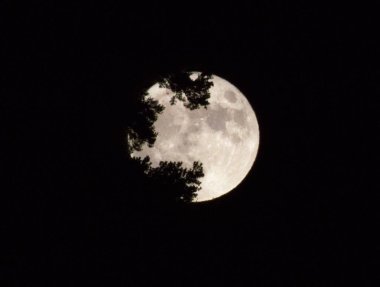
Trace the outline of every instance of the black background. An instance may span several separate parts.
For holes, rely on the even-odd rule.
[[[346,6],[279,2],[212,4],[186,2],[169,5],[161,2],[151,3],[56,4],[52,2],[35,2],[23,6],[6,0],[1,5],[1,42],[2,64],[0,110],[3,124],[2,141],[9,145],[1,151],[3,165],[2,236],[5,240],[0,275],[4,286],[171,286],[345,286],[353,283],[359,286],[376,286],[373,275],[378,268],[377,261],[378,242],[375,238],[379,216],[376,206],[376,186],[370,179],[378,173],[377,158],[369,147],[377,139],[378,121],[376,114],[376,37],[374,9],[358,5]],[[133,108],[133,101],[142,89],[149,87],[160,74],[182,70],[195,70],[211,72],[232,82],[247,96],[257,114],[261,135],[258,157],[250,174],[235,191],[214,201],[185,207],[159,205],[146,195],[143,182],[127,165],[125,153],[125,127]]]

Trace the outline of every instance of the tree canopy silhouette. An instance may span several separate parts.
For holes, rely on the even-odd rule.
[[[159,166],[153,167],[148,155],[144,158],[136,157],[132,159],[141,173],[145,174],[150,182],[150,185],[154,187],[155,191],[155,195],[166,201],[181,202],[186,202],[184,203],[192,202],[200,189],[200,182],[199,178],[204,176],[203,167],[202,163],[197,161],[193,162],[192,168],[184,168],[182,162],[164,161],[160,161]],[[156,188],[161,186],[161,189]]]
[[[128,150],[130,154],[134,151],[141,151],[143,144],[147,143],[149,147],[153,146],[156,140],[157,135],[158,135],[155,129],[154,124],[157,119],[159,114],[164,110],[164,106],[160,105],[157,100],[147,97],[147,93],[144,93],[143,97],[138,100],[136,109],[136,113],[132,122],[128,125],[127,129],[128,145]]]
[[[210,94],[209,90],[212,85],[213,87],[212,75],[208,73],[200,73],[194,81],[190,77],[192,72],[179,72],[160,79],[158,82],[160,87],[168,88],[176,94],[170,98],[170,102],[173,106],[177,100],[184,102],[184,106],[192,110],[202,107],[206,108],[209,103]],[[135,110],[135,114],[132,121],[127,125],[128,146],[129,152],[137,151],[141,151],[143,144],[146,143],[150,148],[154,145],[157,135],[154,125],[158,117],[164,110],[164,106],[162,105],[156,100],[148,96],[146,91],[138,100]]]
[[[213,86],[212,77],[211,73],[207,73],[201,72],[195,80],[191,79],[191,72],[179,72],[181,73],[170,74],[170,75],[159,80],[159,86],[172,90],[176,94],[171,98],[170,102],[173,106],[177,100],[184,102],[184,106],[192,110],[196,109],[202,106],[206,109],[209,104],[208,99],[210,98],[210,94],[209,89]]]
[[[155,129],[154,124],[165,108],[156,100],[152,98],[145,92],[138,100],[133,119],[127,127],[127,140],[128,154],[130,159],[141,173],[146,175],[153,189],[157,189],[156,187],[161,186],[161,192],[157,193],[161,198],[168,201],[183,202],[190,202],[194,200],[201,184],[199,178],[204,176],[203,167],[202,163],[197,161],[193,162],[192,168],[184,168],[182,162],[161,161],[157,167],[153,167],[149,157],[141,158],[132,156],[134,151],[141,151],[145,142],[149,147],[153,147],[158,134]],[[211,80],[213,75],[206,73],[200,73],[197,78],[193,80],[190,72],[180,72],[160,79],[158,82],[160,87],[167,88],[173,91],[175,95],[171,97],[170,102],[173,106],[177,100],[184,102],[184,106],[192,110],[202,107],[206,108],[209,103],[210,94],[209,89],[213,84]]]

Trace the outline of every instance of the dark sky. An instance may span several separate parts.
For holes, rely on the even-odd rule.
[[[368,147],[375,142],[379,125],[375,101],[377,73],[375,25],[371,7],[310,5],[300,1],[291,5],[278,1],[255,4],[225,4],[179,3],[175,6],[159,3],[123,4],[106,1],[101,4],[56,4],[52,2],[30,3],[23,7],[9,1],[1,4],[1,82],[0,111],[4,126],[2,137],[9,146],[1,151],[5,183],[1,231],[6,239],[0,271],[2,286],[173,286],[344,286],[353,282],[358,286],[375,286],[372,275],[376,269],[375,236],[380,213],[375,209],[377,185],[370,180],[380,169],[369,167],[378,160]],[[148,87],[159,75],[182,70],[208,71],[229,80],[245,94],[255,109],[261,130],[261,142],[254,170],[235,191],[213,202],[183,207],[163,206],[143,195],[144,185],[126,163],[123,138],[125,126],[134,107],[133,102],[141,89]]]

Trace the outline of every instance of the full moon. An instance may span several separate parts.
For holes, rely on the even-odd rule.
[[[159,114],[154,126],[158,134],[153,147],[149,147],[145,144],[141,151],[132,152],[132,157],[142,157],[149,156],[153,167],[158,166],[160,161],[178,161],[183,162],[183,166],[191,168],[194,161],[203,162],[204,175],[201,179],[200,189],[194,201],[198,202],[212,200],[229,192],[238,186],[251,170],[257,155],[259,143],[259,127],[255,113],[247,99],[234,85],[216,75],[212,75],[213,86],[209,89],[210,94],[209,103],[206,110],[204,107],[192,110],[184,106],[183,101],[178,101],[174,104],[170,104],[170,99],[174,95],[173,91],[167,88],[160,87],[158,83],[149,88],[146,96],[155,99],[165,108],[163,112]],[[193,72],[190,77],[194,81],[198,76],[200,72]]]

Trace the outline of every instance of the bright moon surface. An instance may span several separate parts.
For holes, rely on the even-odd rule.
[[[157,167],[160,161],[182,161],[184,167],[191,168],[194,161],[199,161],[203,163],[204,177],[200,178],[201,185],[194,202],[211,200],[221,196],[233,190],[246,176],[252,167],[257,155],[259,143],[259,128],[255,113],[247,99],[237,88],[227,81],[213,74],[211,81],[215,84],[210,88],[209,104],[205,110],[204,106],[194,110],[185,107],[182,101],[177,101],[173,106],[169,102],[174,93],[169,89],[159,87],[158,83],[149,88],[147,96],[159,101],[165,108],[158,118],[154,125],[158,135],[154,145],[151,149],[145,144],[140,152],[133,152],[132,157],[142,157],[149,156],[153,167]],[[195,80],[199,73],[195,71],[190,77]]]

